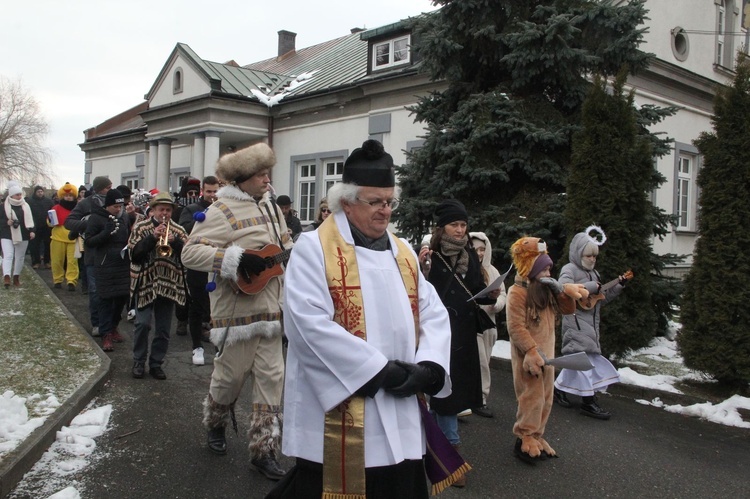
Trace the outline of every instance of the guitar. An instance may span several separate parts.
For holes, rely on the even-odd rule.
[[[595,294],[591,294],[586,298],[582,298],[577,300],[579,307],[584,310],[590,310],[594,308],[599,301],[605,298],[604,292],[619,283],[621,277],[619,277],[601,286],[599,293]],[[633,271],[628,270],[621,276],[626,280],[632,279],[633,275]]]
[[[266,268],[258,275],[252,274],[248,275],[244,272],[238,269],[238,274],[237,287],[244,293],[250,295],[255,294],[263,290],[271,278],[278,276],[283,274],[282,264],[287,262],[291,253],[291,249],[282,250],[280,247],[273,244],[269,244],[258,250],[245,249],[243,253],[256,255],[265,259],[266,263]]]

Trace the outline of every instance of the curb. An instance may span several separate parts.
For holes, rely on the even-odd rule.
[[[650,401],[657,397],[667,405],[674,405],[679,404],[685,406],[708,402],[705,399],[686,394],[669,392],[657,389],[621,383],[616,383],[607,387],[607,393],[613,396],[635,399],[644,399]],[[511,360],[497,357],[492,357],[490,363],[490,368],[511,373]]]
[[[22,479],[25,474],[33,467],[56,439],[56,433],[64,426],[69,424],[91,401],[109,379],[111,360],[99,347],[95,341],[61,302],[54,293],[47,292],[53,299],[68,318],[80,331],[87,339],[92,349],[98,356],[100,360],[100,366],[96,372],[76,390],[73,394],[63,401],[60,407],[46,419],[43,425],[35,430],[12,452],[7,455],[0,466],[0,498],[6,497]],[[26,266],[36,280],[46,287],[48,286],[37,274]]]

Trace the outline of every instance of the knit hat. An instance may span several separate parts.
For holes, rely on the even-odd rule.
[[[187,176],[189,177],[184,178],[182,183],[181,188],[179,195],[181,197],[187,197],[187,193],[190,191],[195,191],[200,193],[201,187],[201,183],[198,178]]]
[[[117,189],[112,189],[107,192],[105,199],[105,203],[104,206],[107,207],[117,204],[124,204],[124,198],[121,192]]]
[[[447,199],[443,201],[436,207],[435,212],[436,222],[438,227],[442,227],[455,221],[463,221],[468,222],[468,214],[463,204],[457,200],[453,199]]]
[[[96,194],[112,185],[111,180],[105,176],[99,176],[94,178],[93,183],[93,190]]]
[[[14,183],[9,183],[8,190],[8,195],[11,196],[18,194],[23,194],[23,190],[19,183],[13,182]]]
[[[33,189],[33,193],[36,194],[36,191],[40,190],[45,191],[44,187],[43,187],[40,185],[35,185]]]
[[[521,277],[530,278],[534,277],[545,268],[554,264],[547,253],[546,243],[539,238],[533,237],[522,237],[512,245],[510,250],[514,266]]]
[[[393,160],[390,154],[386,153],[383,146],[379,141],[370,139],[364,142],[361,147],[354,150],[345,161],[342,179],[344,183],[362,186],[379,187],[395,187],[395,170]]]
[[[151,208],[159,204],[168,204],[174,207],[176,206],[171,196],[168,192],[161,192],[152,198],[149,204]]]
[[[132,190],[126,185],[123,184],[116,187],[116,189],[122,194],[123,198],[128,198],[132,197]]]
[[[293,203],[292,202],[291,198],[287,195],[282,195],[277,198],[277,205],[282,206],[289,206]]]
[[[60,187],[57,193],[59,198],[62,199],[66,195],[72,194],[75,199],[78,195],[78,189],[73,185],[67,182],[62,186]]]
[[[266,169],[272,168],[276,162],[276,158],[272,149],[266,143],[259,143],[222,156],[218,161],[215,173],[219,177],[230,183],[242,183],[260,171]]]

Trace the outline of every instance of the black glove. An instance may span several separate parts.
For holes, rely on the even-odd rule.
[[[414,364],[403,362],[398,360],[394,362],[406,371],[408,375],[407,379],[401,384],[390,388],[386,387],[387,392],[397,397],[408,397],[420,392],[424,392],[433,394],[440,390],[434,390],[436,384],[442,381],[436,368],[431,366],[438,366],[435,364]]]
[[[388,361],[384,368],[364,385],[358,389],[356,393],[363,396],[374,397],[377,392],[380,388],[388,388],[400,385],[405,382],[408,376],[407,371],[398,365],[393,361]]]
[[[243,270],[248,277],[252,274],[257,275],[264,271],[267,267],[265,259],[257,255],[243,253],[240,259],[239,268]]]

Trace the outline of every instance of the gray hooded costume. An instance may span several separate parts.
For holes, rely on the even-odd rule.
[[[615,298],[624,289],[619,283],[604,292],[606,298],[598,303],[590,310],[583,310],[579,306],[574,314],[564,316],[562,320],[562,354],[566,355],[581,352],[601,354],[599,334],[600,310],[602,303],[606,303]],[[583,284],[590,294],[596,294],[599,289],[599,273],[595,270],[586,270],[582,265],[582,259],[585,247],[591,241],[585,233],[581,232],[575,235],[570,245],[569,252],[569,263],[562,268],[558,281],[562,284],[569,283]]]

